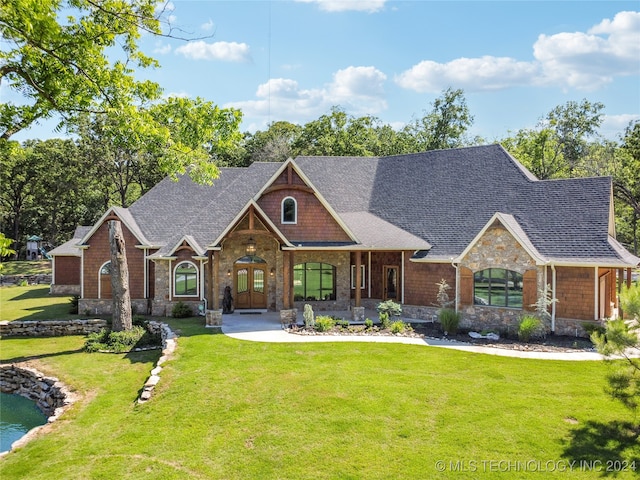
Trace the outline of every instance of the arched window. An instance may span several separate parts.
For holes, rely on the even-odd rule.
[[[107,261],[100,267],[99,272],[98,298],[112,298],[111,273],[111,262]]]
[[[474,304],[521,309],[523,305],[523,275],[514,271],[498,268],[492,268],[479,271],[474,273]]]
[[[196,267],[193,263],[185,261],[178,264],[174,271],[174,296],[198,296],[198,272]]]
[[[294,300],[299,301],[318,301],[335,300],[336,296],[336,280],[335,267],[331,264],[310,262],[295,265],[293,274],[294,282]]]
[[[281,223],[286,224],[297,224],[297,204],[296,200],[292,197],[287,197],[283,199],[281,206]]]

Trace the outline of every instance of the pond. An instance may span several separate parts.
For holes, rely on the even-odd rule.
[[[33,401],[18,395],[5,393],[0,393],[0,452],[4,452],[10,450],[11,444],[20,438],[33,428],[40,425],[44,425],[47,421],[47,417],[41,412]]]

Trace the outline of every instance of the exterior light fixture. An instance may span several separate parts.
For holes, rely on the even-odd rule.
[[[231,275],[231,271],[229,268],[227,271],[227,276],[230,277]]]
[[[255,240],[251,237],[250,237],[246,244],[246,254],[249,256],[254,256],[256,252],[256,244]]]
[[[273,277],[275,273],[275,268],[271,268],[270,272],[270,276]]]

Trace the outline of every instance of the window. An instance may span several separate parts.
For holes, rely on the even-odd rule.
[[[198,275],[196,266],[189,262],[182,262],[176,266],[174,276],[174,295],[179,296],[198,296]]]
[[[281,223],[286,224],[293,224],[297,223],[297,203],[295,199],[291,197],[287,197],[282,201],[281,210]]]
[[[336,282],[335,267],[329,264],[321,263],[303,263],[294,265],[294,299],[297,301],[318,301],[335,300]]]
[[[523,278],[522,274],[510,270],[495,268],[485,269],[474,274],[474,304],[512,308],[522,308],[523,300],[522,290],[523,282]]]
[[[107,298],[112,298],[111,271],[111,262],[107,261],[100,267],[99,272],[98,297],[106,299]]]
[[[356,274],[355,270],[356,266],[355,265],[351,265],[351,290],[355,289]],[[361,283],[360,288],[363,289],[365,288],[365,266],[361,264],[360,268],[361,272]]]

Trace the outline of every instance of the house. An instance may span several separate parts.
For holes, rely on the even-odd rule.
[[[167,316],[179,300],[195,308],[204,303],[207,310],[219,316],[225,287],[231,287],[235,309],[276,310],[286,317],[310,303],[315,310],[351,311],[357,319],[382,300],[391,299],[402,304],[405,317],[431,319],[436,312],[437,283],[444,279],[451,286],[450,296],[463,316],[462,326],[504,330],[515,327],[522,313],[531,309],[548,284],[554,299],[548,330],[561,334],[581,333],[583,323],[618,316],[617,285],[630,281],[631,271],[640,261],[616,241],[611,178],[602,177],[539,181],[498,144],[386,157],[300,157],[281,163],[255,163],[246,168],[223,168],[213,186],[195,184],[186,176],[163,180],[127,209],[112,207],[73,246],[79,261],[80,312],[104,313],[110,311],[108,221],[120,220],[125,234],[132,301],[135,311]],[[71,274],[59,263],[66,254],[57,249],[51,252],[55,260],[55,284]]]

